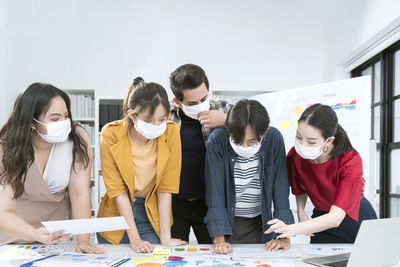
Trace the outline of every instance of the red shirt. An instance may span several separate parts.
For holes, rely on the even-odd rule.
[[[293,195],[298,195],[306,193],[317,210],[329,212],[332,204],[344,210],[349,218],[358,221],[359,209],[360,201],[363,195],[365,181],[363,177],[362,166],[362,159],[355,151],[345,152],[335,158],[321,164],[314,164],[309,160],[301,158],[297,153],[293,147],[289,152],[287,156],[288,176]]]

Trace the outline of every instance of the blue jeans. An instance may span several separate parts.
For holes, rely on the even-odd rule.
[[[155,232],[148,218],[146,213],[144,204],[146,199],[142,198],[135,198],[132,206],[135,222],[141,239],[149,242],[152,244],[160,244],[159,238]],[[122,239],[121,238],[120,244],[130,244],[130,242],[127,233],[125,232]],[[111,244],[107,240],[102,237],[98,232],[97,235],[98,243],[105,244]]]

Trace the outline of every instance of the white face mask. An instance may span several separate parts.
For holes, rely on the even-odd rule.
[[[208,96],[207,99],[203,102],[197,105],[189,106],[183,105],[181,102],[183,112],[189,117],[193,119],[198,120],[198,114],[205,111],[208,111],[210,107],[210,101]]]
[[[137,131],[144,137],[148,139],[154,139],[160,136],[165,132],[166,126],[166,121],[159,125],[155,125],[150,123],[145,122],[141,120],[136,117],[137,121],[137,123],[134,122],[134,126]]]
[[[43,134],[38,131],[37,131],[39,136],[44,140],[49,143],[62,142],[66,141],[68,138],[68,136],[71,131],[71,123],[70,119],[68,119],[61,121],[49,123],[46,124],[39,121],[34,118],[33,119],[34,121],[45,126],[47,131],[47,134]]]
[[[305,146],[299,143],[297,139],[295,139],[295,146],[294,146],[296,151],[302,158],[307,159],[314,160],[320,156],[323,152],[321,149],[324,144],[330,139],[328,138],[321,146],[317,147],[311,147]]]
[[[239,155],[246,158],[249,158],[256,154],[260,149],[261,143],[259,143],[255,145],[252,146],[244,147],[233,142],[233,141],[230,137],[230,143],[234,151]]]

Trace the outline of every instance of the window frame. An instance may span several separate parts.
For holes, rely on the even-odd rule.
[[[377,140],[377,150],[380,156],[379,187],[376,192],[379,196],[379,212],[381,218],[387,218],[391,216],[391,199],[400,199],[400,193],[391,193],[391,177],[390,168],[392,163],[390,154],[392,150],[400,149],[400,142],[394,142],[394,136],[393,132],[394,122],[394,101],[400,99],[400,94],[394,96],[394,57],[396,52],[400,50],[400,40],[394,44],[351,71],[351,77],[361,77],[363,71],[371,67],[371,137],[375,137],[374,128],[375,124],[374,111],[375,107],[380,106],[380,140]],[[380,61],[380,98],[378,102],[375,102],[375,64]]]

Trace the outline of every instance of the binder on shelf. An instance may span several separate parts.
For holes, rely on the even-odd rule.
[[[110,121],[114,121],[119,119],[119,116],[118,105],[109,105],[108,110],[108,117]]]
[[[110,121],[108,115],[108,105],[104,104],[100,104],[99,107],[99,132],[101,131],[102,127]]]

